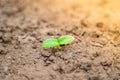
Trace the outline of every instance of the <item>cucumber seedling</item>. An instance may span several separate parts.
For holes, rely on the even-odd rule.
[[[74,37],[69,35],[64,35],[66,36],[61,36],[61,37],[57,39],[53,38],[50,38],[44,41],[43,42],[42,47],[45,48],[49,48],[56,47],[57,46],[60,50],[61,46],[60,48],[61,45],[65,45],[70,43],[74,41]]]

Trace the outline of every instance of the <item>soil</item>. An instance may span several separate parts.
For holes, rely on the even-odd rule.
[[[120,13],[119,8],[120,8],[119,4],[120,0],[61,0],[32,0],[34,1],[28,0],[0,0],[0,80],[120,80],[120,22],[119,24],[120,19],[119,15]],[[42,43],[45,39],[53,37],[57,38],[63,35],[71,35],[75,37],[75,41],[71,44],[63,46],[62,45],[62,49],[54,48],[48,49],[44,49],[41,47]]]

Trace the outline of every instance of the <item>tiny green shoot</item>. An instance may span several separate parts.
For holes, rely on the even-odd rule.
[[[44,41],[43,42],[42,47],[45,48],[49,48],[56,47],[57,46],[60,50],[61,46],[60,48],[61,45],[65,45],[73,42],[74,41],[74,37],[69,35],[64,35],[66,36],[61,36],[61,37],[57,39],[53,38],[50,38]]]

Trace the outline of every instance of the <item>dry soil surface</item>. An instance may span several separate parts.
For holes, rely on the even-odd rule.
[[[119,0],[0,0],[0,80],[120,80],[120,16],[120,10]],[[42,43],[45,39],[53,37],[57,38],[63,35],[71,35],[75,37],[75,41],[71,44],[64,46],[60,49],[56,48],[48,49],[44,49],[41,47]]]

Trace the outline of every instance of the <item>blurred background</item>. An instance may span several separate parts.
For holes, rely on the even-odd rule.
[[[75,24],[80,22],[80,20],[85,19],[86,19],[91,23],[102,22],[107,23],[111,25],[112,22],[115,23],[119,24],[120,18],[119,16],[120,12],[119,10],[120,6],[119,4],[120,2],[119,0],[90,0],[92,1],[88,0],[53,0],[55,1],[47,0],[33,0],[35,1],[27,0],[20,0],[20,5],[23,6],[24,4],[24,8],[28,9],[25,11],[29,13],[25,13],[28,14],[30,13],[33,14],[31,13],[32,11],[34,15],[35,13],[35,17],[39,17],[44,19],[47,20],[52,21],[65,22],[67,24],[68,22],[68,24],[76,22],[75,23]],[[33,11],[36,10],[37,12]]]
[[[119,38],[120,30],[120,16],[119,18],[120,12],[120,1],[118,0],[84,0],[53,0],[55,1],[47,0],[33,0],[35,1],[27,0],[22,0],[19,2],[20,6],[24,8],[24,13],[29,17],[36,19],[41,19],[53,24],[60,25],[68,25],[66,26],[76,25],[81,26],[81,24],[85,25],[85,24],[90,28],[95,29],[98,24],[99,27],[99,24],[103,26],[102,28],[98,28],[98,30],[103,30],[101,31],[106,32],[106,36],[111,39],[118,42],[120,41],[120,36]]]

